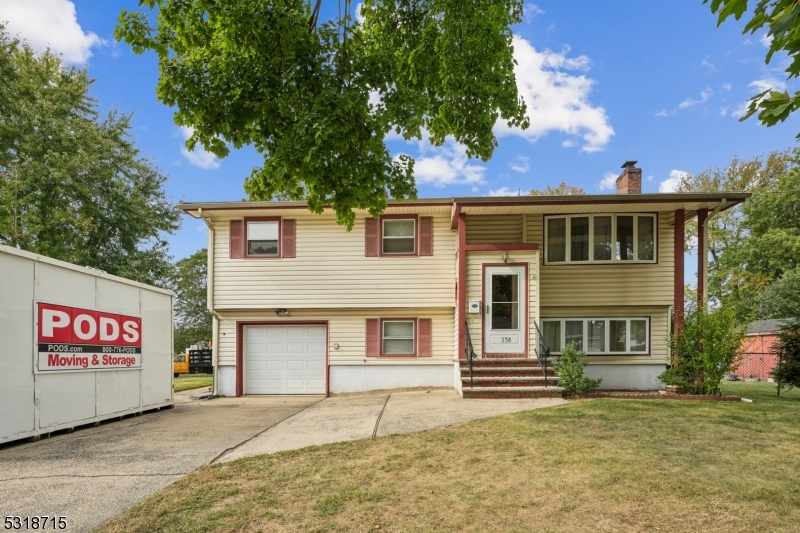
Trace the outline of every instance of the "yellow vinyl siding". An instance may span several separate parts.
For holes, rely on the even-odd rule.
[[[654,264],[616,263],[609,264],[563,265],[541,265],[541,306],[589,306],[593,305],[616,306],[638,305],[643,306],[671,305],[673,301],[674,262],[672,214],[668,213],[658,213],[658,238],[657,242],[658,262]],[[545,252],[542,229],[543,216],[527,215],[527,232],[528,242],[539,242],[543,257]]]
[[[482,307],[481,314],[466,314],[469,331],[474,350],[478,357],[482,355],[483,316],[485,307],[484,297],[482,293],[483,281],[483,263],[489,263],[493,264],[502,263],[501,252],[497,251],[489,252],[468,252],[466,263],[466,300],[480,300]],[[529,297],[528,306],[528,356],[533,358],[536,344],[535,328],[533,322],[538,320],[539,304],[537,296],[539,274],[538,270],[539,260],[539,251],[529,251],[509,251],[508,263],[528,263],[528,293]]]
[[[541,307],[542,320],[549,318],[602,318],[619,316],[624,317],[650,317],[650,355],[627,355],[623,356],[613,355],[591,356],[587,357],[587,362],[598,364],[654,363],[663,364],[669,360],[669,348],[668,343],[670,322],[669,317],[669,307],[640,306],[618,307],[602,305],[587,307]]]
[[[466,234],[466,244],[472,244],[519,243],[523,242],[523,215],[497,216],[481,216],[467,215]]]
[[[361,309],[357,310],[333,309],[321,311],[317,309],[300,309],[290,311],[290,316],[277,318],[272,310],[222,312],[219,327],[219,365],[235,365],[236,351],[236,321],[254,321],[287,322],[307,320],[329,321],[328,340],[329,360],[331,365],[356,364],[452,364],[454,351],[453,338],[454,309]],[[432,357],[404,357],[378,358],[365,356],[366,318],[393,318],[391,317],[414,318],[432,318]],[[339,349],[334,348],[334,343],[338,343]]]
[[[296,257],[283,259],[229,259],[229,220],[215,220],[214,308],[218,311],[229,309],[414,307],[455,307],[455,281],[452,264],[456,248],[456,232],[449,229],[449,214],[433,215],[433,255],[420,257],[365,257],[365,241],[364,218],[359,218],[350,233],[337,224],[332,216],[309,216],[296,218]]]

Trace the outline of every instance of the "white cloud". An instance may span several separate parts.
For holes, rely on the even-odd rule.
[[[710,72],[718,72],[718,69],[710,62],[708,57],[707,57],[702,60],[701,65],[702,66],[708,68]]]
[[[565,140],[561,143],[562,147],[569,148],[573,147],[575,146],[575,142],[573,140],[569,139]]]
[[[768,90],[782,91],[786,91],[787,87],[785,82],[776,78],[771,77],[753,81],[749,86],[755,88],[759,93]]]
[[[7,21],[7,31],[12,35],[26,40],[35,51],[42,52],[49,47],[53,52],[62,54],[65,61],[71,63],[85,63],[91,56],[93,47],[105,44],[104,40],[93,32],[84,32],[77,20],[74,3],[68,0],[1,0],[0,5],[0,21]]]
[[[519,189],[515,190],[512,190],[507,187],[503,187],[496,190],[490,190],[488,195],[491,197],[510,196],[517,196],[521,194],[521,192]]]
[[[726,116],[730,108],[730,106],[725,106],[727,107],[722,107],[720,110],[720,115],[724,117],[725,116]]]
[[[672,170],[668,178],[661,182],[659,186],[658,192],[661,193],[675,192],[683,177],[687,176],[689,174],[687,172],[679,170]]]
[[[514,57],[517,62],[515,70],[519,92],[527,106],[530,127],[526,130],[511,128],[499,120],[494,132],[499,136],[518,135],[533,142],[552,131],[558,131],[575,136],[580,135],[584,141],[582,151],[593,152],[604,149],[614,134],[604,108],[590,104],[589,97],[595,81],[582,74],[576,75],[565,72],[569,70],[586,71],[591,67],[591,60],[585,56],[567,58],[568,49],[561,53],[549,50],[537,51],[530,42],[519,36],[513,36]]]
[[[538,5],[531,3],[524,3],[524,18],[529,21],[539,15],[545,14],[545,11],[541,9]]]
[[[731,116],[735,118],[739,118],[745,115],[747,111],[748,104],[745,102],[741,102],[743,103],[738,104],[732,108],[730,112]]]
[[[185,145],[181,146],[181,154],[191,165],[206,169],[216,169],[220,166],[219,161],[215,155],[203,149],[201,145],[197,144],[193,151],[189,151]],[[188,140],[194,132],[192,127],[180,126],[180,133],[184,140]]]
[[[601,191],[612,190],[616,189],[616,181],[619,176],[612,172],[606,172],[603,178],[599,184],[599,188]]]
[[[440,188],[447,185],[462,184],[484,184],[483,176],[486,168],[480,165],[470,164],[465,147],[449,138],[442,147],[425,146],[425,142],[419,142],[423,154],[415,159],[414,173],[417,184],[427,183]]]
[[[527,157],[522,155],[518,155],[509,165],[510,168],[515,171],[520,173],[524,173],[528,171],[530,167],[529,163],[530,159]]]
[[[679,109],[684,109],[706,102],[714,94],[712,89],[707,88],[700,92],[700,99],[696,100],[692,98],[688,98],[679,104]]]
[[[722,89],[727,91],[731,90],[732,87],[730,83],[723,83],[721,87]]]
[[[773,37],[769,35],[766,31],[759,39],[760,43],[765,47],[768,48],[772,45]]]
[[[646,181],[651,182],[655,181],[654,180],[654,176],[652,175],[650,175],[646,177]]]
[[[668,116],[669,114],[666,110],[662,109],[662,110],[656,113],[655,112],[655,116],[664,117]]]

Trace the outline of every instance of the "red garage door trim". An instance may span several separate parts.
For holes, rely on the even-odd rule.
[[[324,320],[291,321],[285,320],[274,320],[270,321],[236,321],[236,397],[243,396],[243,362],[244,326],[271,326],[310,325],[325,325],[326,339],[325,362],[326,370],[325,383],[325,396],[329,397],[329,377],[330,373],[329,356],[329,321]]]

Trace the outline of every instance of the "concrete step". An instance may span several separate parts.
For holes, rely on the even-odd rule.
[[[509,377],[505,378],[487,377],[474,377],[472,381],[468,378],[462,378],[462,387],[503,387],[542,386],[546,385],[544,376],[529,376],[527,377]],[[547,377],[547,385],[557,385],[558,378]]]
[[[462,394],[464,399],[498,399],[521,398],[562,398],[564,389],[561,387],[548,386],[550,387],[476,387],[472,388],[466,387],[462,387]]]
[[[484,377],[517,377],[544,376],[543,370],[538,367],[473,367],[473,375]],[[469,369],[463,367],[460,369],[462,378],[469,377]],[[554,371],[549,367],[546,375],[555,377]]]

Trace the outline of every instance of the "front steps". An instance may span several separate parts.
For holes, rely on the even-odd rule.
[[[558,380],[548,362],[546,369],[546,380],[547,386],[545,386],[545,373],[536,359],[477,359],[473,360],[473,377],[471,385],[469,367],[466,361],[460,361],[460,367],[462,386],[462,394],[464,398],[561,398],[563,394],[563,388],[557,386]]]

